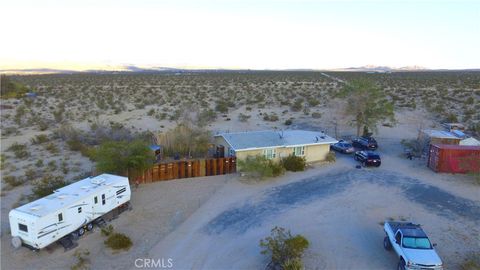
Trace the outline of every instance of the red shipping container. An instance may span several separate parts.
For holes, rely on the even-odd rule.
[[[427,166],[436,172],[457,173],[480,172],[480,146],[449,145],[445,144],[432,144],[430,147]]]

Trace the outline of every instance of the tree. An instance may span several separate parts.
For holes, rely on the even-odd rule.
[[[125,175],[128,173],[135,175],[141,173],[147,169],[153,164],[154,156],[147,143],[141,140],[129,141],[107,141],[101,144],[95,151],[94,158],[95,156],[96,166],[97,170],[101,173],[111,173]]]
[[[393,122],[395,121],[394,116],[394,110],[393,103],[388,100],[383,90],[376,85],[372,81],[365,79],[357,79],[345,85],[345,87],[338,93],[337,97],[346,99],[346,104],[345,113],[353,118],[351,124],[355,125],[357,130],[357,135],[360,135],[361,130],[368,133],[369,130],[375,130],[379,122],[387,119]]]

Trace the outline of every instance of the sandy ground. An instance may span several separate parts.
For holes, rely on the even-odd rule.
[[[263,269],[267,262],[266,257],[260,254],[259,240],[269,235],[272,226],[281,226],[306,236],[311,243],[304,260],[307,269],[393,269],[397,263],[394,253],[383,251],[382,240],[384,235],[380,223],[387,218],[411,220],[423,224],[449,269],[456,269],[466,252],[479,251],[480,187],[473,184],[468,177],[459,175],[436,174],[426,168],[422,160],[407,160],[402,157],[401,139],[417,137],[418,128],[435,126],[422,111],[402,111],[397,114],[398,123],[394,128],[380,127],[377,135],[383,165],[377,169],[354,169],[355,163],[351,157],[339,155],[336,164],[316,165],[303,173],[288,173],[282,177],[259,182],[244,181],[235,175],[170,181],[145,185],[134,191],[132,197],[133,211],[124,213],[112,223],[116,230],[130,236],[134,244],[131,250],[114,254],[103,246],[104,239],[97,230],[80,239],[78,248],[90,250],[91,269],[135,269],[135,260],[139,258],[173,259],[173,269]],[[65,269],[75,264],[74,251],[65,252],[59,247],[33,253],[26,249],[13,250],[10,245],[8,213],[21,194],[29,194],[29,185],[7,191],[1,198],[1,269]],[[230,121],[221,116],[209,127],[213,132],[281,128],[287,128],[281,124],[293,115],[283,114],[280,108],[255,109],[249,113],[242,107],[228,114]],[[165,125],[163,129],[171,128],[175,123],[154,121],[143,115],[148,108],[133,114],[122,114],[105,118],[133,125],[145,129],[154,125]],[[324,108],[321,119],[304,118],[297,114],[292,128],[321,129],[333,134],[332,115]],[[22,128],[22,135],[2,139],[2,152],[14,142],[27,143],[37,132]],[[279,122],[264,122],[260,112],[277,112],[280,117]],[[353,135],[353,128],[340,125],[337,131],[343,136]],[[62,150],[57,156],[69,155],[71,160],[85,160],[77,154]],[[253,117],[246,123],[237,120],[239,113],[248,113]],[[90,170],[91,163],[85,161],[78,166],[84,170]],[[16,165],[23,168],[36,160],[30,159]],[[74,124],[87,129],[87,122]]]

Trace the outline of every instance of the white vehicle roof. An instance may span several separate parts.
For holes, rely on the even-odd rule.
[[[90,177],[76,182],[54,191],[54,193],[14,209],[14,211],[18,211],[24,213],[39,217],[52,213],[72,204],[81,199],[97,193],[109,186],[123,185],[128,182],[128,178],[109,174],[103,174],[94,177]]]

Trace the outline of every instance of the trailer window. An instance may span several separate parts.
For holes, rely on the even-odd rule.
[[[58,220],[59,222],[63,221],[63,214],[61,213],[59,214],[58,215]]]
[[[81,213],[82,211],[82,207],[78,207],[78,213]]]
[[[105,194],[102,194],[102,205],[105,205],[106,201],[105,198]]]
[[[97,204],[98,202],[98,198],[96,195],[94,198],[94,203]]]
[[[21,224],[19,222],[18,226],[19,224],[19,230],[24,232],[28,232],[28,228],[27,225]]]

